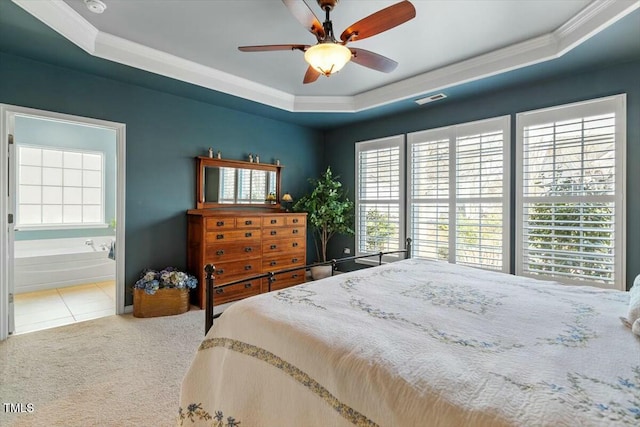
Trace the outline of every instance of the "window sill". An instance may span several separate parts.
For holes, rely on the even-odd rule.
[[[109,226],[108,224],[98,223],[96,224],[75,224],[53,225],[32,225],[24,226],[16,225],[14,228],[15,231],[45,231],[62,230],[85,229],[97,229],[108,228]]]

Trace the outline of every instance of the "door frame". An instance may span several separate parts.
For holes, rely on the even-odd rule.
[[[10,120],[17,114],[26,115],[94,126],[114,130],[116,134],[116,216],[117,220],[116,235],[116,241],[117,249],[115,254],[116,270],[116,315],[125,313],[125,219],[126,139],[126,124],[36,109],[5,104],[0,104],[0,152],[2,156],[0,163],[0,220],[0,314],[0,341],[5,340],[9,335],[9,268],[13,269],[13,265],[9,265],[9,242],[9,231],[8,216],[10,212],[7,191],[9,183],[7,181],[9,170],[9,150],[8,137],[10,133]]]

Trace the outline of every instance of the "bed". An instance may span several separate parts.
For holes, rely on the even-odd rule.
[[[588,287],[575,287],[433,261],[410,259],[343,274],[246,299],[231,306],[216,321],[198,349],[182,384],[178,425],[234,426],[507,426],[584,426],[640,425],[640,340],[618,320],[627,311],[629,293]]]

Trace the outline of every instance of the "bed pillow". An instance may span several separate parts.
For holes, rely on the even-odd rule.
[[[640,337],[640,274],[635,279],[632,287],[629,292],[630,296],[629,307],[626,319],[622,319],[624,324],[632,329],[632,332]]]

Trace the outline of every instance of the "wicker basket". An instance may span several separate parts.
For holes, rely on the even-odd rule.
[[[189,289],[165,288],[157,290],[155,294],[151,295],[146,293],[143,289],[134,289],[134,296],[133,313],[134,317],[140,317],[144,318],[182,314],[189,310]]]

